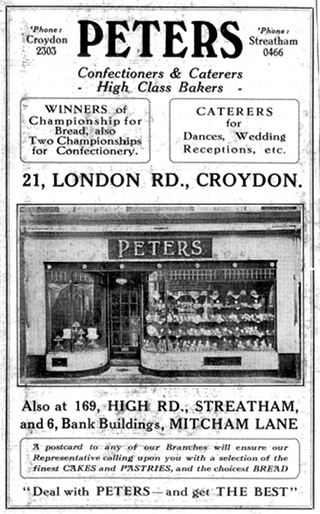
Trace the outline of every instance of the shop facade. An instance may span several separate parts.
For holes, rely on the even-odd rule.
[[[301,269],[301,207],[295,206],[185,205],[59,206],[20,206],[20,364],[22,377],[36,376],[43,377],[99,373],[107,373],[109,366],[136,365],[141,373],[166,376],[179,375],[271,375],[300,379],[301,359],[302,280]]]

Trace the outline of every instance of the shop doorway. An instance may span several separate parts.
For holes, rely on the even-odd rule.
[[[142,283],[142,277],[141,273],[126,273],[116,274],[112,273],[109,277],[109,334],[111,359],[131,359],[135,360],[140,358],[140,350],[142,338],[142,296],[143,292]]]

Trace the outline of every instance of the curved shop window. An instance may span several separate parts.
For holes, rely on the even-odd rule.
[[[210,269],[185,269],[159,270],[150,274],[148,284],[148,299],[145,317],[145,331],[142,352],[142,364],[147,368],[170,369],[226,369],[230,366],[234,369],[249,368],[276,369],[278,366],[276,328],[276,262],[262,261],[253,262],[217,263]]]
[[[84,270],[71,265],[46,264],[47,296],[47,334],[48,340],[47,371],[81,371],[101,368],[113,359],[140,359],[140,369],[164,373],[225,370],[278,371],[279,367],[279,353],[277,289],[277,261],[216,261],[197,263],[176,262],[166,263],[127,263],[125,269],[123,265],[101,263],[99,271]]]
[[[48,339],[48,352],[60,353],[67,352],[75,353],[99,351],[106,348],[105,323],[105,289],[103,277],[98,274],[63,268],[50,269],[51,265],[47,265],[46,276],[47,291],[48,323],[47,329]]]

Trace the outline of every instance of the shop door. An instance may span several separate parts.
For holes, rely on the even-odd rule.
[[[120,359],[136,359],[140,357],[141,334],[141,297],[142,293],[141,286],[141,274],[129,274],[127,275],[113,275],[110,279],[109,311],[110,319],[110,328],[111,358]]]

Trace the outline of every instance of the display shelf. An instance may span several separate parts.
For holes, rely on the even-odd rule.
[[[242,353],[276,353],[276,311],[275,298],[276,274],[275,263],[262,263],[254,267],[251,262],[247,269],[246,263],[241,263],[242,268],[238,267],[240,263],[230,263],[228,268],[220,267],[216,269],[194,270],[178,270],[154,273],[149,282],[149,296],[148,309],[145,316],[145,336],[142,347],[144,353],[169,353],[172,357],[176,352],[189,354],[206,352],[210,355],[216,352],[227,352],[238,351]]]

